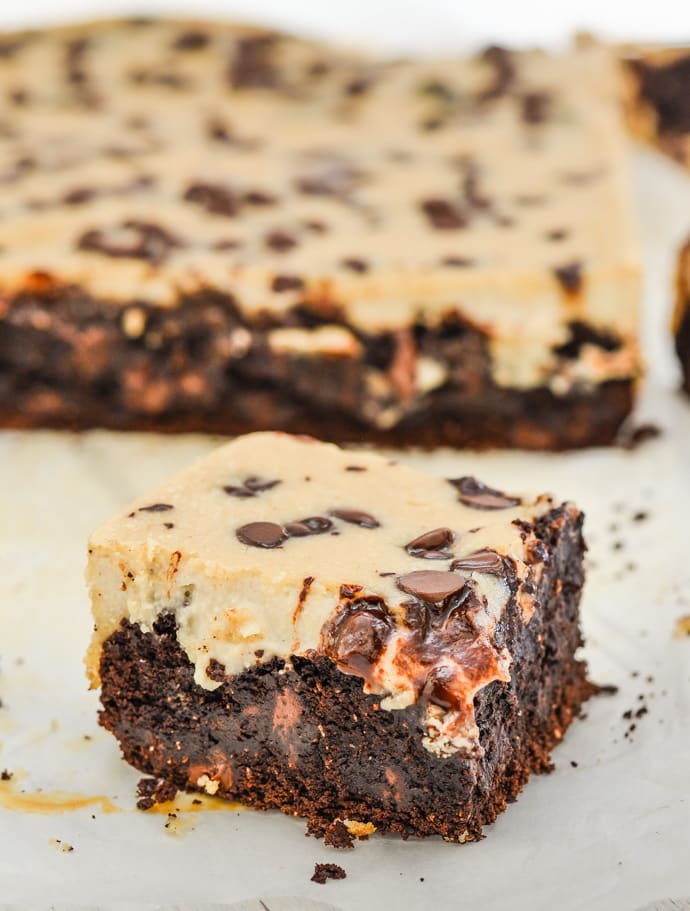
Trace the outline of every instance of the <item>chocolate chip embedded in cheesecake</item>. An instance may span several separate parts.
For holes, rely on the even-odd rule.
[[[88,572],[96,626],[88,663],[93,683],[101,686],[101,723],[118,737],[125,758],[141,770],[185,788],[307,817],[320,832],[340,818],[407,835],[439,834],[457,842],[476,838],[523,786],[531,772],[549,769],[549,753],[591,691],[575,652],[581,642],[577,610],[583,576],[582,514],[571,504],[556,505],[550,497],[507,494],[469,478],[448,480],[423,474],[370,453],[353,454],[310,439],[267,433],[238,438],[141,499],[91,535]]]

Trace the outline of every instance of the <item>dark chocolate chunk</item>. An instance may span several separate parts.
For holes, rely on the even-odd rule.
[[[190,51],[202,49],[208,45],[211,37],[205,32],[198,30],[190,29],[178,35],[173,44],[173,48],[177,50]]]
[[[272,282],[271,287],[274,292],[281,292],[293,290],[302,290],[304,287],[304,281],[300,277],[291,275],[285,275],[281,274],[275,276]]]
[[[555,267],[553,271],[556,278],[565,292],[569,294],[575,294],[580,291],[582,284],[582,264],[578,262],[573,262],[559,267]]]
[[[107,229],[91,229],[82,234],[77,243],[78,248],[85,251],[101,253],[114,258],[127,258],[142,259],[157,265],[164,261],[172,249],[182,247],[183,243],[179,238],[157,224],[143,221],[130,219],[116,227],[112,236]],[[122,231],[128,236],[124,239],[118,236]]]
[[[280,546],[287,537],[285,530],[282,526],[271,522],[263,522],[259,521],[246,524],[236,530],[236,537],[243,543],[252,546],[263,548],[274,548]]]
[[[427,602],[438,603],[443,601],[450,596],[462,590],[466,584],[466,578],[457,573],[432,570],[414,571],[398,577],[397,582],[399,589],[416,596]]]
[[[469,572],[474,571],[495,574],[502,574],[504,570],[502,558],[496,552],[489,550],[481,550],[457,559],[451,564],[451,570],[459,570]]]
[[[330,511],[330,515],[349,523],[359,525],[360,527],[372,529],[380,526],[380,523],[370,514],[360,510],[350,509],[334,509]]]
[[[405,550],[412,556],[427,559],[449,559],[452,554],[446,553],[447,549],[454,540],[455,536],[451,529],[444,527],[440,527],[424,533],[412,540],[405,546]]]
[[[551,97],[548,93],[535,91],[525,94],[521,99],[521,111],[523,122],[533,125],[541,124],[548,119],[550,112],[552,101]]]
[[[287,533],[290,537],[301,537],[319,534],[332,530],[333,524],[329,518],[318,516],[314,516],[286,524],[285,529]]]
[[[439,198],[432,198],[421,201],[420,208],[427,217],[433,227],[440,230],[450,230],[459,229],[465,227],[467,223],[467,219],[465,215],[457,205],[447,200]]]
[[[245,487],[254,492],[262,492],[273,488],[282,482],[278,479],[269,481],[265,481],[255,476],[250,476],[245,480],[244,485]]]
[[[266,89],[275,87],[278,83],[278,72],[271,58],[271,52],[279,36],[272,33],[265,33],[240,39],[236,45],[235,52],[228,70],[228,80],[231,86],[236,89],[259,88]]]
[[[200,206],[209,213],[231,217],[235,216],[239,210],[239,203],[236,193],[228,187],[223,185],[204,182],[195,182],[188,187],[183,196],[184,200]]]
[[[163,523],[165,528],[170,531],[173,527],[174,529],[174,523],[170,522],[166,522],[164,523]]]
[[[359,258],[349,257],[341,260],[341,265],[345,268],[357,273],[363,273],[368,272],[369,266],[366,260]]]
[[[449,481],[459,492],[459,500],[466,505],[473,508],[487,510],[509,508],[521,504],[520,498],[507,495],[483,484],[473,477],[465,476],[457,479],[449,479]]]
[[[275,230],[268,233],[265,237],[265,245],[277,252],[284,252],[296,246],[298,241],[287,232],[279,230]]]
[[[348,465],[345,470],[347,471],[354,472],[362,472],[367,470],[365,466],[352,465]]]
[[[175,507],[171,504],[161,503],[154,503],[154,504],[144,507],[138,509],[139,512],[163,512],[171,510]]]

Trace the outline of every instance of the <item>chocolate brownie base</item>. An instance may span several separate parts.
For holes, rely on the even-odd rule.
[[[487,337],[475,327],[451,314],[436,328],[418,324],[408,329],[368,336],[346,324],[340,313],[297,307],[277,319],[266,313],[249,322],[241,316],[231,297],[208,290],[181,299],[174,309],[96,301],[72,287],[18,295],[0,310],[0,424],[8,427],[91,428],[235,434],[270,429],[314,435],[341,442],[364,441],[399,446],[517,447],[554,450],[613,443],[633,404],[634,382],[630,379],[611,380],[556,396],[547,386],[526,389],[499,387],[492,379]],[[327,326],[346,329],[357,346],[357,355],[275,352],[271,347],[271,334],[280,329],[312,330]],[[615,352],[620,341],[580,323],[571,324],[569,340],[553,352],[560,362],[575,362],[584,344]],[[427,365],[432,364],[436,383],[424,391],[418,388]]]
[[[684,391],[690,395],[690,252],[690,241],[684,245],[679,254],[676,278],[676,305],[675,348],[681,364]]]
[[[688,300],[687,305],[678,328],[675,341],[676,351],[680,360],[683,373],[683,390],[690,395],[690,300]]]
[[[308,818],[310,830],[323,835],[337,819],[371,823],[380,831],[419,836],[440,835],[451,841],[474,840],[519,793],[531,773],[549,771],[551,751],[594,688],[585,678],[585,665],[574,656],[581,642],[578,624],[578,604],[583,580],[581,522],[558,508],[535,523],[538,538],[551,555],[535,597],[539,606],[527,625],[513,597],[496,632],[513,656],[510,683],[490,683],[474,700],[482,754],[476,758],[461,752],[440,759],[422,746],[421,704],[390,712],[380,708],[381,697],[363,694],[361,678],[341,673],[326,657],[277,659],[226,678],[218,667],[219,688],[210,692],[194,684],[192,666],[176,641],[173,617],[161,616],[150,634],[126,621],[105,642],[101,658],[102,700],[101,723],[119,739],[125,759],[140,770],[171,782],[180,789],[203,790],[261,809],[273,809]]]

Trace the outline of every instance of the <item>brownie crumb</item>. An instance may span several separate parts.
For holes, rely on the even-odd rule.
[[[320,884],[324,884],[330,879],[338,880],[346,878],[346,872],[341,866],[331,863],[315,863],[314,872],[310,881]]]
[[[662,432],[661,428],[657,425],[650,423],[645,423],[623,431],[620,438],[620,445],[625,449],[630,450],[634,450],[644,443],[657,438],[661,436]]]
[[[158,778],[141,778],[137,786],[137,808],[141,810],[147,810],[157,804],[163,803],[174,798],[177,793],[177,787],[171,782]]]
[[[6,769],[4,769],[0,774],[0,780],[6,782],[10,781],[14,777],[14,773]]]
[[[352,849],[354,846],[354,839],[341,819],[336,819],[327,828],[324,835],[324,842],[327,846],[339,849]]]
[[[578,762],[574,760],[571,760],[570,763],[571,767],[576,768],[579,766]]]

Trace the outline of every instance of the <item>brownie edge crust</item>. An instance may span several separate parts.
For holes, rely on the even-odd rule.
[[[479,692],[474,703],[481,750],[472,755],[462,750],[442,759],[422,747],[422,706],[418,703],[394,712],[380,710],[381,696],[364,694],[360,677],[344,674],[325,656],[278,658],[228,677],[217,667],[220,686],[211,692],[194,684],[193,667],[177,642],[174,615],[161,615],[150,633],[126,620],[104,641],[100,662],[102,709],[99,722],[119,739],[124,758],[135,767],[187,791],[203,791],[260,809],[274,809],[308,819],[310,831],[323,835],[338,820],[408,837],[438,835],[455,842],[473,841],[519,793],[531,773],[551,770],[550,753],[595,687],[586,681],[586,665],[575,656],[581,641],[577,615],[583,577],[582,515],[560,507],[535,520],[532,531],[549,556],[533,599],[538,607],[526,624],[517,598],[511,597],[497,630],[513,657],[509,683],[493,682]]]

